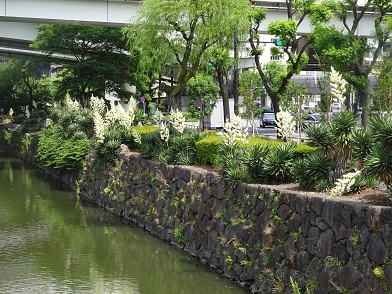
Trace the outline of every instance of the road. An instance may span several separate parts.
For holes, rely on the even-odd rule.
[[[277,137],[277,128],[275,127],[267,127],[263,128],[259,127],[256,127],[255,130],[255,135],[259,135],[265,137],[273,139],[276,139]],[[293,140],[296,141],[298,140],[298,134],[296,131],[293,135]],[[306,135],[303,131],[301,134],[301,138],[302,140],[306,139]],[[252,128],[250,127],[248,127],[248,132],[251,137],[252,134]]]

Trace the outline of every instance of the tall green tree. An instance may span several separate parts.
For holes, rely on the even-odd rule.
[[[222,97],[223,109],[224,122],[230,121],[230,114],[229,89],[230,81],[228,76],[229,74],[229,70],[233,69],[234,61],[230,56],[230,52],[231,44],[230,40],[226,40],[225,45],[218,45],[212,49],[212,57],[214,61],[213,63],[216,75],[217,80],[220,88],[220,92]]]
[[[262,83],[261,79],[258,73],[251,70],[247,70],[249,71],[244,71],[241,75],[239,79],[239,86],[238,90],[239,94],[243,96],[243,102],[244,110],[243,114],[246,118],[251,120],[252,131],[252,135],[256,134],[255,133],[255,115],[259,115],[259,101],[256,99],[261,96],[262,91],[261,87]]]
[[[377,79],[377,84],[374,89],[373,96],[373,100],[374,110],[379,111],[388,111],[388,112],[392,111],[392,60],[385,59],[376,67],[379,73]]]
[[[324,1],[320,3],[315,0],[286,0],[287,14],[287,19],[278,19],[268,24],[268,34],[275,36],[281,44],[271,49],[271,55],[279,57],[285,61],[280,64],[281,69],[279,78],[268,78],[266,68],[261,62],[261,58],[264,48],[264,42],[260,39],[259,29],[266,16],[266,9],[255,7],[250,16],[249,37],[249,41],[251,48],[251,53],[254,57],[256,66],[259,73],[265,86],[266,91],[270,97],[275,113],[280,112],[280,106],[279,104],[281,97],[287,89],[289,82],[294,74],[298,74],[301,70],[308,62],[308,56],[306,52],[312,42],[311,38],[306,38],[298,36],[297,32],[300,25],[308,18],[312,28],[321,23],[329,22],[333,15],[329,3]],[[271,84],[272,80],[275,83]]]
[[[0,100],[0,109],[1,107],[6,114],[11,107],[16,113],[20,113],[26,106],[31,113],[34,109],[43,109],[46,107],[46,103],[52,102],[51,90],[51,81],[47,77],[37,76],[37,73],[41,62],[37,60],[30,60],[10,59],[0,65],[0,96],[2,97]]]
[[[105,92],[114,93],[121,99],[127,100],[131,95],[124,87],[125,83],[133,84],[131,73],[135,69],[132,68],[131,57],[127,50],[128,46],[123,37],[122,30],[118,28],[91,26],[61,25],[43,24],[38,27],[38,34],[32,45],[33,48],[41,50],[48,53],[53,58],[62,55],[55,62],[60,65],[56,69],[58,73],[57,86],[58,84],[58,94],[62,99],[67,92],[75,99],[79,100],[82,105],[87,105],[91,95],[103,97]]]
[[[280,104],[283,111],[288,111],[293,114],[296,125],[296,127],[298,134],[299,141],[301,141],[301,133],[304,119],[308,113],[303,110],[303,105],[309,100],[308,95],[308,90],[306,85],[297,83],[290,81],[284,94],[281,98]]]
[[[219,97],[219,86],[215,84],[212,77],[207,75],[202,74],[198,74],[191,78],[188,83],[187,90],[190,99],[190,103],[188,109],[192,116],[199,119],[199,129],[204,131],[204,118],[212,114],[212,112],[216,105]]]
[[[176,109],[181,105],[181,97],[185,90],[187,83],[198,71],[203,57],[208,49],[223,39],[233,37],[236,31],[240,33],[246,31],[248,11],[250,7],[249,0],[212,0],[208,1],[202,0],[144,0],[137,19],[132,21],[132,25],[127,28],[126,33],[132,44],[136,44],[142,52],[143,60],[141,70],[154,68],[156,72],[160,72],[166,67],[178,68],[169,101],[169,108]]]
[[[369,80],[369,76],[382,52],[383,47],[392,35],[392,2],[389,0],[368,0],[364,1],[356,0],[350,1],[338,1],[336,4],[336,16],[342,25],[318,26],[312,35],[314,42],[314,47],[319,54],[320,62],[328,67],[332,66],[338,71],[342,73],[345,80],[353,86],[357,91],[360,97],[360,101],[362,108],[362,125],[367,126],[369,122],[369,117],[371,101],[371,89]],[[357,35],[357,30],[364,22],[365,15],[371,12],[374,19],[374,33],[371,42]],[[367,53],[372,53],[373,56],[369,64],[365,62],[365,57]]]

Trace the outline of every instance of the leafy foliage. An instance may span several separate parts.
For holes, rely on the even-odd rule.
[[[215,84],[211,76],[201,75],[203,74],[199,74],[194,77],[190,79],[187,85],[187,91],[190,99],[190,103],[188,107],[188,111],[194,117],[200,119],[200,129],[204,131],[204,117],[211,115],[213,110],[215,107],[219,97],[219,86]]]
[[[38,28],[39,34],[33,42],[32,47],[49,53],[59,53],[74,57],[75,62],[55,61],[60,65],[57,69],[58,73],[54,81],[56,88],[55,95],[58,101],[67,93],[76,98],[82,105],[87,106],[89,98],[93,95],[98,96],[105,92],[115,92],[120,99],[128,99],[130,93],[122,87],[126,83],[132,84],[133,80],[125,69],[129,69],[135,63],[133,55],[125,54],[127,47],[120,28],[95,26],[59,25],[47,24],[41,24]]]
[[[63,138],[63,130],[57,126],[52,126],[44,131],[39,138],[39,143],[36,156],[36,160],[42,161],[44,165],[56,168],[63,168],[71,170],[80,170],[84,164],[86,155],[89,149],[90,142],[86,139],[68,138]]]
[[[185,90],[187,83],[198,71],[203,57],[212,46],[218,43],[222,43],[228,38],[232,38],[237,31],[240,35],[245,32],[247,24],[247,18],[245,17],[250,9],[249,0],[227,0],[223,2],[216,0],[209,1],[199,0],[192,1],[184,0],[172,1],[168,6],[166,2],[159,0],[147,0],[142,3],[138,19],[134,20],[126,32],[131,44],[135,46],[140,50],[142,59],[140,70],[144,72],[161,72],[164,67],[175,62],[181,65],[175,73],[177,83],[172,90],[173,101],[169,101],[169,107],[174,109],[178,108],[178,101]]]

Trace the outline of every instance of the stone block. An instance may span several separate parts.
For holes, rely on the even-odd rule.
[[[307,239],[307,250],[310,254],[317,255],[317,242],[319,238],[320,234],[320,230],[316,227],[310,227],[308,232]]]
[[[347,230],[346,226],[343,225],[339,220],[335,220],[334,222],[333,233],[334,231],[336,241],[342,240],[346,238],[347,236]]]
[[[319,216],[321,216],[323,211],[324,199],[325,198],[318,197],[316,196],[311,198],[311,202],[310,206],[313,211]]]
[[[297,271],[303,272],[306,267],[308,266],[312,256],[307,252],[308,251],[303,250],[299,252],[298,252],[295,259],[294,265],[294,269],[299,270]]]
[[[320,258],[324,258],[331,255],[332,254],[332,250],[335,240],[334,235],[332,230],[331,229],[321,233],[319,238],[317,242],[317,251],[316,249],[317,254]]]
[[[328,224],[330,228],[333,228],[334,214],[335,209],[336,205],[336,202],[332,200],[329,199],[325,201],[323,209],[322,217],[327,224]]]
[[[325,223],[321,217],[317,217],[316,219],[316,223],[315,224],[319,229],[323,231],[327,231],[329,228],[329,226]]]
[[[346,289],[350,289],[354,288],[358,286],[361,280],[362,276],[355,266],[352,261],[349,261],[338,273],[338,278],[339,284],[346,288]]]
[[[290,211],[290,207],[288,205],[284,204],[280,205],[280,206],[278,210],[278,213],[277,213],[280,218],[284,220],[287,220],[289,217],[291,212]]]
[[[374,235],[370,237],[370,240],[367,247],[366,253],[368,258],[369,258],[378,264],[381,265],[385,262],[384,261],[388,254],[387,249],[385,245],[377,236]]]

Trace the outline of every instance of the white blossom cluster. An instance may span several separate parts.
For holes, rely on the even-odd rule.
[[[132,131],[132,135],[135,141],[135,142],[140,144],[141,142],[141,135],[137,132],[135,128],[133,128]]]
[[[110,109],[105,113],[99,111],[104,109],[104,100],[99,98],[92,97],[91,102],[94,112],[94,128],[96,136],[101,144],[104,140],[104,129],[117,122],[126,128],[131,130],[136,143],[137,142],[140,143],[141,139],[140,134],[137,133],[135,129],[131,128],[135,117],[135,113],[133,108],[126,110],[123,108],[121,104],[114,105],[112,102]]]
[[[69,110],[74,111],[78,111],[80,109],[80,105],[76,100],[72,100],[69,94],[66,94],[65,99],[65,107]]]
[[[167,125],[164,121],[161,121],[159,125],[160,131],[161,140],[166,141],[164,142],[168,143],[169,137],[169,129]]]
[[[135,117],[134,111],[133,109],[129,109],[127,112],[119,103],[115,108],[116,111],[118,116],[118,122],[126,128],[129,129],[131,128]]]
[[[171,110],[170,115],[170,122],[175,129],[180,133],[182,134],[184,132],[185,124],[184,126],[185,120],[185,119],[182,113],[177,109],[175,110]]]
[[[344,95],[343,95],[346,89],[345,88],[347,83],[342,77],[340,73],[336,71],[332,66],[331,68],[330,80],[331,88],[331,93],[338,103],[343,104],[345,99]]]
[[[331,197],[335,197],[340,196],[345,193],[349,192],[351,188],[355,181],[355,179],[361,172],[359,169],[358,171],[345,174],[339,179],[335,182],[335,186],[331,189],[329,190],[329,194]]]
[[[231,121],[232,122],[226,122],[224,125],[224,134],[226,138],[223,143],[230,145],[230,146],[234,146],[237,140],[238,140],[244,143],[244,144],[248,144],[248,140],[246,139],[248,135],[248,133],[247,132],[242,130],[242,119],[235,115],[234,116]]]
[[[105,104],[104,99],[102,99],[98,97],[92,96],[90,100],[91,105],[91,109],[92,107],[93,111],[96,111],[100,113],[104,113],[104,112],[106,108]]]
[[[276,114],[277,123],[277,129],[281,137],[286,139],[290,139],[293,137],[295,125],[294,117],[287,111],[281,111]]]
[[[110,108],[106,113],[104,116],[105,123],[108,125],[113,124],[118,120],[117,110],[114,104],[115,103],[111,103],[111,107]]]
[[[103,143],[104,139],[104,134],[105,124],[104,120],[99,112],[95,110],[94,113],[94,128],[95,134],[98,140],[98,142]]]

